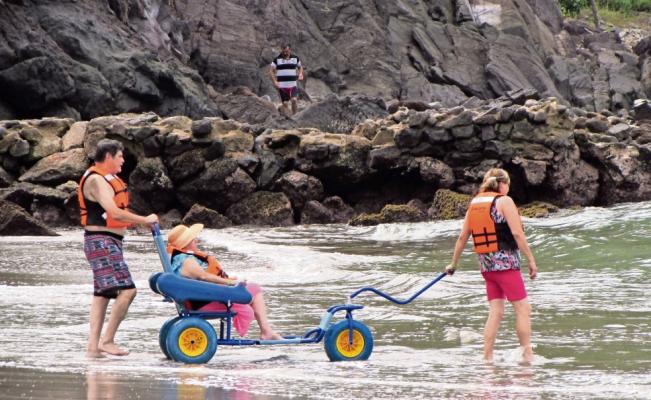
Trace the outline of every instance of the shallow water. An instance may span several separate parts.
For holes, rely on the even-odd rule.
[[[131,356],[94,361],[84,359],[92,275],[83,256],[81,230],[63,231],[61,237],[0,237],[0,383],[7,370],[22,368],[86,376],[88,385],[97,381],[117,384],[119,397],[150,398],[136,389],[127,390],[125,383],[136,378],[173,388],[164,398],[208,398],[216,390],[232,390],[236,398],[280,397],[339,398],[480,398],[484,399],[625,398],[651,398],[651,300],[647,293],[651,276],[651,202],[563,212],[549,219],[525,220],[526,231],[540,268],[538,280],[526,282],[533,308],[533,324],[536,359],[532,366],[519,365],[512,309],[508,308],[498,340],[495,363],[486,365],[482,360],[481,334],[487,311],[483,284],[474,256],[467,250],[462,258],[461,269],[452,277],[446,277],[409,305],[397,306],[366,292],[356,301],[366,306],[354,316],[371,328],[375,342],[374,352],[367,362],[330,363],[321,344],[260,347],[219,347],[214,358],[205,365],[189,366],[165,360],[158,346],[158,329],[176,310],[148,289],[147,277],[161,268],[150,235],[130,235],[125,242],[126,258],[140,291],[118,333],[118,341],[131,348]],[[322,313],[328,306],[345,302],[348,295],[362,286],[374,286],[396,296],[406,298],[434,278],[449,260],[461,221],[384,225],[376,227],[304,226],[285,228],[235,228],[202,232],[203,245],[218,256],[228,272],[263,285],[274,327],[283,334],[300,334],[318,325]],[[78,398],[79,388],[71,383],[69,398]]]

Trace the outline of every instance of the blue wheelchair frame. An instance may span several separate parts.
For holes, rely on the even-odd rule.
[[[149,279],[150,288],[155,292],[165,297],[165,301],[174,302],[177,309],[179,318],[197,317],[205,320],[220,319],[219,335],[217,341],[217,345],[239,346],[260,345],[275,345],[317,343],[321,342],[329,328],[333,325],[333,319],[335,314],[341,311],[345,311],[345,318],[348,322],[349,332],[349,344],[353,339],[353,310],[363,309],[363,305],[349,304],[332,305],[322,316],[319,326],[306,332],[302,337],[286,336],[282,339],[278,340],[246,339],[236,339],[232,337],[232,321],[237,312],[231,311],[232,301],[214,298],[210,300],[222,302],[228,309],[224,312],[211,312],[191,310],[184,306],[184,300],[206,300],[193,298],[189,295],[185,299],[172,292],[159,289],[159,279],[170,279],[169,275],[174,275],[175,280],[192,281],[191,285],[210,285],[215,288],[224,286],[205,282],[198,282],[185,278],[176,276],[172,271],[170,259],[165,249],[164,241],[158,225],[152,226],[152,232],[160,260],[165,272],[154,273]],[[237,288],[241,288],[238,284]]]

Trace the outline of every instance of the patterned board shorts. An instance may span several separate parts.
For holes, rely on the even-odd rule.
[[[122,243],[118,235],[103,232],[101,233],[93,233],[86,231],[84,238],[84,252],[93,272],[94,282],[94,296],[99,296],[107,298],[116,298],[120,290],[130,289],[135,288],[131,275],[123,258]]]

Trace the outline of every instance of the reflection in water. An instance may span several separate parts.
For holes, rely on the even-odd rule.
[[[113,400],[136,399],[174,400],[199,400],[212,399],[235,400],[257,400],[267,398],[263,396],[251,395],[247,377],[231,382],[232,389],[226,389],[212,385],[207,370],[201,366],[189,365],[183,365],[179,367],[178,378],[162,380],[151,378],[143,383],[141,379],[133,383],[118,374],[102,372],[97,370],[88,370],[86,374],[86,400]]]
[[[535,387],[534,377],[535,371],[533,367],[521,366],[500,366],[489,363],[484,364],[484,371],[481,375],[481,385],[483,389],[471,395],[472,398],[487,400],[492,400],[510,398],[521,400],[532,399],[538,399],[541,397]]]
[[[250,400],[261,397],[253,397],[251,394],[248,379],[244,377],[237,379],[229,383],[233,390],[226,390],[216,387],[210,385],[210,377],[207,373],[206,369],[200,366],[190,365],[183,365],[179,374],[176,389],[175,397],[171,397],[168,399],[182,399],[193,400],[216,399],[239,400]]]
[[[95,371],[89,371],[86,373],[87,395],[87,400],[118,400],[125,397],[116,395],[116,387],[119,379],[114,375]]]

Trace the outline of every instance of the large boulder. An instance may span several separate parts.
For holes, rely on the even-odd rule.
[[[75,122],[65,134],[62,138],[62,150],[65,151],[75,148],[83,147],[84,138],[85,136],[88,123],[86,120],[81,122]]]
[[[314,200],[307,201],[301,212],[300,219],[300,224],[314,224],[318,223],[322,224],[333,223],[345,223],[351,220],[356,214],[354,209],[347,204],[338,196],[332,196],[325,199],[321,202]]]
[[[306,202],[301,212],[300,217],[300,224],[323,224],[334,223],[335,219],[332,210],[325,206],[320,202],[316,200],[311,200]]]
[[[350,205],[346,204],[342,198],[338,196],[332,196],[325,198],[321,203],[326,207],[332,212],[334,220],[333,222],[340,223],[344,223],[348,221],[355,216],[355,211]]]
[[[20,136],[29,142],[30,146],[29,152],[26,158],[29,162],[34,162],[53,154],[61,151],[61,140],[59,136],[50,132],[44,131],[35,127],[25,126],[19,132]]]
[[[350,220],[349,224],[353,226],[366,226],[377,225],[383,223],[416,222],[420,222],[425,220],[427,216],[426,214],[416,207],[409,205],[390,205],[392,204],[384,206],[380,213],[372,214],[363,213]]]
[[[175,203],[174,187],[160,158],[143,158],[138,163],[136,167],[129,177],[129,191],[131,204],[130,207],[141,214],[146,214],[154,212],[160,212],[168,210]]]
[[[18,178],[20,181],[50,185],[54,185],[71,180],[78,181],[86,169],[88,168],[89,162],[83,149],[81,148],[75,148],[70,150],[50,155],[42,159],[26,172]]]
[[[309,200],[322,200],[324,195],[323,186],[318,179],[297,171],[291,171],[282,175],[280,179],[276,183],[276,188],[286,194],[292,203],[294,208],[302,208]]]
[[[50,229],[27,213],[26,211],[19,206],[9,201],[0,200],[0,236],[58,236],[58,234]]]
[[[442,188],[450,188],[454,183],[454,171],[446,164],[439,160],[433,159],[430,157],[419,157],[415,159],[418,164],[418,170],[423,181],[429,183],[434,184]]]
[[[324,132],[341,133],[350,133],[358,124],[363,122],[367,119],[372,119],[381,118],[387,115],[386,107],[383,101],[379,99],[362,96],[351,96],[339,97],[332,95],[323,100],[310,106],[296,114],[293,118],[299,126],[316,128]]]
[[[4,188],[10,186],[15,180],[13,176],[11,175],[0,166],[0,188]]]
[[[428,212],[429,217],[433,219],[450,219],[463,218],[465,215],[472,196],[470,196],[465,194],[457,193],[447,189],[441,189],[436,191],[432,204]]]
[[[225,215],[236,224],[241,225],[276,226],[288,226],[294,224],[293,213],[290,201],[283,193],[279,193],[260,191],[254,193],[228,208]]]
[[[589,163],[580,158],[580,152],[578,148],[574,147],[563,151],[555,156],[554,162],[548,165],[547,174],[549,185],[547,193],[548,198],[544,198],[561,206],[578,205],[588,205],[593,204],[599,193],[599,170]]]
[[[259,97],[247,87],[238,87],[229,94],[222,97],[219,102],[220,107],[227,117],[239,121],[246,122],[252,124],[260,124],[268,122],[275,118],[280,117],[280,114],[273,103],[266,99]]]
[[[230,206],[244,198],[255,191],[256,185],[252,178],[243,171],[233,159],[224,158],[215,160],[206,164],[205,170],[196,177],[180,185],[177,191],[177,198],[184,207],[189,208],[196,203],[198,203],[219,212],[223,212]]]
[[[336,134],[311,133],[301,137],[300,145],[298,150],[297,169],[307,174],[315,176],[326,185],[340,186],[353,185],[367,177],[370,171],[366,161],[372,145],[369,140],[363,137],[348,135]]]
[[[182,223],[186,225],[191,225],[197,223],[201,223],[208,228],[219,229],[231,226],[232,222],[228,218],[214,210],[210,209],[199,204],[194,204],[183,218]]]
[[[519,207],[519,211],[522,216],[532,218],[543,218],[547,217],[552,213],[558,212],[559,208],[552,204],[544,202],[536,201],[538,202],[529,203]]]
[[[183,182],[195,176],[204,170],[205,166],[205,152],[201,149],[194,149],[175,156],[167,157],[165,161],[167,168],[169,177],[175,182]]]

